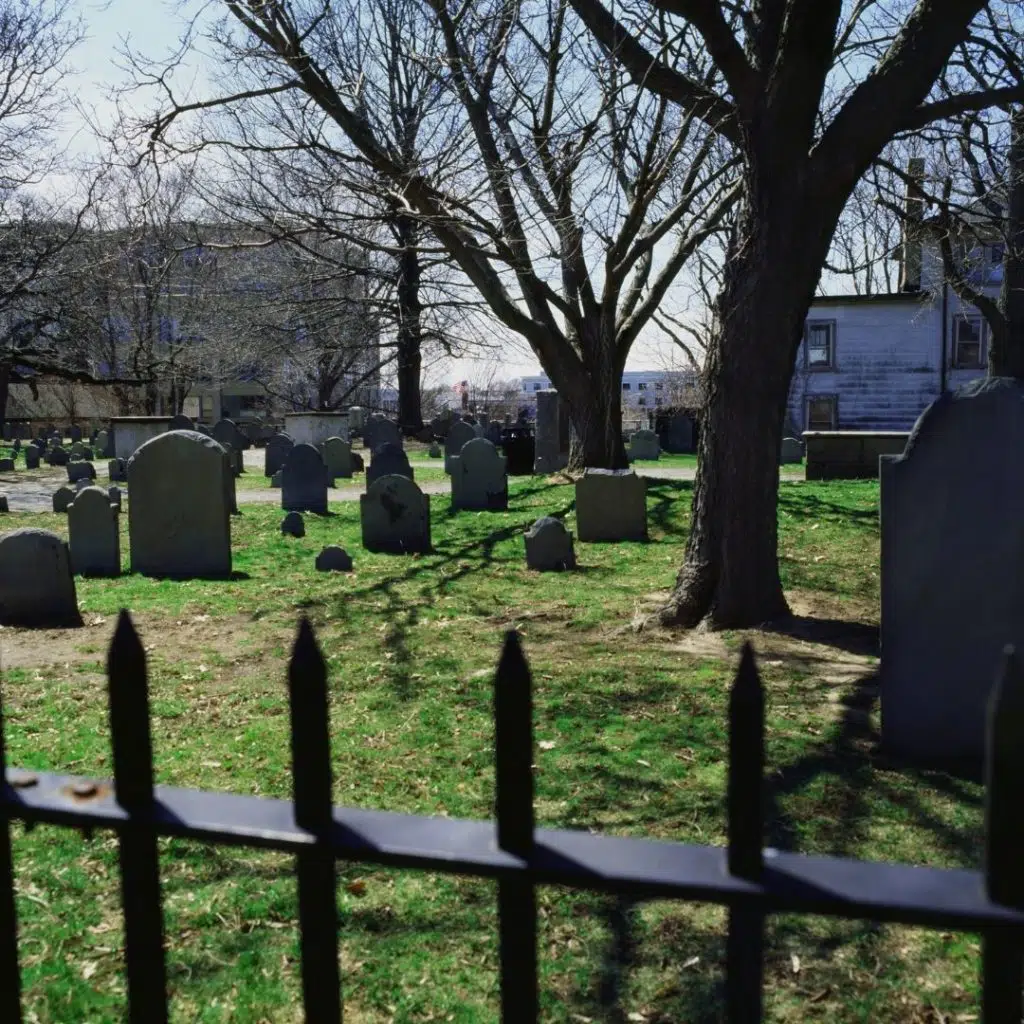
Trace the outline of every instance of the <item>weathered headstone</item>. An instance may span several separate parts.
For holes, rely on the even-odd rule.
[[[38,469],[41,457],[41,450],[36,446],[31,444],[26,446],[25,451],[25,455],[26,469]]]
[[[142,416],[128,416],[124,417],[112,417],[111,424],[114,450],[111,457],[129,459],[145,442],[170,430],[172,417]]]
[[[114,458],[108,464],[108,478],[111,483],[118,482],[127,482],[127,460]]]
[[[678,454],[688,453],[694,451],[693,421],[687,413],[676,413],[669,418],[665,428],[664,439],[664,448],[667,453]]]
[[[428,449],[428,457],[435,459],[441,458],[443,453],[441,448],[436,441],[431,443]]]
[[[186,430],[193,431],[195,427],[194,421],[188,416],[181,414],[177,414],[172,417],[169,425],[171,430]]]
[[[9,513],[9,506],[8,499],[6,495],[0,495],[0,513]]]
[[[328,482],[327,469],[317,448],[310,444],[294,445],[289,451],[282,470],[282,506],[283,510],[306,511],[326,515]]]
[[[660,460],[660,446],[658,436],[653,430],[641,429],[630,435],[630,455],[633,460]]]
[[[278,469],[272,476],[270,482],[270,487],[274,489],[282,487],[283,475],[283,469]]]
[[[784,465],[798,463],[802,461],[803,455],[803,450],[802,443],[795,438],[787,437],[782,440],[780,454],[780,463]]]
[[[8,458],[0,459],[0,472],[13,472],[15,469],[15,463],[14,459]]]
[[[473,426],[460,420],[452,424],[445,438],[444,451],[445,472],[451,475],[452,469],[451,460],[459,455],[463,446],[477,436]]]
[[[69,462],[66,467],[69,482],[74,483],[82,479],[94,480],[96,477],[96,472],[93,463],[85,461],[78,461],[76,462]]]
[[[67,465],[69,461],[69,455],[68,451],[58,444],[49,449],[46,456],[47,463],[51,466],[58,466],[62,467]]]
[[[122,491],[117,485],[108,487],[107,491],[108,499],[111,505],[118,514],[121,510],[122,500]]]
[[[193,431],[172,431],[158,435],[142,445],[128,462],[130,555],[132,571],[152,576],[186,578],[228,576],[232,568],[230,522],[233,486],[228,455],[218,442]]]
[[[294,445],[293,439],[286,434],[280,433],[273,436],[267,440],[264,452],[264,476],[273,477],[283,466],[288,452]]]
[[[12,424],[8,422],[4,422],[2,432],[3,441],[12,441],[14,434]]]
[[[321,450],[328,473],[328,478],[352,478],[352,463],[350,443],[338,437],[331,437],[324,442]]]
[[[111,445],[111,436],[108,431],[102,430],[98,432],[94,442],[94,447],[97,453],[97,458],[111,458],[114,454],[110,451]]]
[[[345,572],[351,571],[353,567],[353,561],[351,557],[343,548],[336,546],[325,546],[316,557],[315,566],[316,570],[326,572],[330,571]]]
[[[539,571],[550,571],[574,569],[576,565],[572,534],[559,519],[552,517],[540,517],[524,535],[527,567]]]
[[[66,512],[69,505],[74,499],[76,493],[75,489],[68,485],[62,485],[53,493],[52,500],[52,509],[54,513],[62,513]]]
[[[631,470],[612,470],[587,468],[575,486],[577,525],[578,538],[581,542],[602,541],[642,541],[647,539],[646,494],[646,481]]]
[[[300,512],[294,511],[289,511],[283,518],[280,525],[280,532],[284,535],[300,538],[305,536],[305,528],[303,516]]]
[[[80,575],[115,576],[121,574],[119,532],[116,509],[111,505],[108,494],[98,487],[89,486],[81,490],[68,508],[69,545],[73,572]]]
[[[366,419],[363,429],[364,446],[371,452],[381,445],[390,443],[401,447],[403,442],[401,433],[396,423],[382,416],[372,415]]]
[[[66,437],[73,443],[81,443],[83,435],[82,428],[77,425],[72,425],[67,428]]]
[[[368,487],[376,480],[382,477],[392,475],[404,476],[410,480],[414,480],[414,473],[410,465],[408,457],[400,445],[396,445],[390,442],[384,442],[372,450],[370,466],[366,469],[366,482]]]
[[[80,626],[82,622],[78,607],[67,542],[52,532],[31,528],[12,531],[0,536],[0,624],[33,628],[56,628]]]
[[[484,438],[475,438],[464,445],[459,455],[451,460],[451,496],[453,509],[482,510],[506,510],[508,506],[507,458],[499,454],[494,445]]]
[[[568,449],[563,450],[559,420],[561,402],[556,390],[543,390],[535,393],[536,403],[536,426],[534,468],[535,474],[547,474],[557,472],[565,468],[568,462]]]
[[[363,545],[368,551],[394,553],[428,552],[431,548],[430,531],[429,499],[414,482],[403,476],[388,476],[377,479],[360,498],[360,511]]]
[[[1024,440],[1024,383],[997,378],[978,381],[938,399],[920,416],[901,456],[883,456],[880,461],[881,561],[881,657],[879,677],[882,743],[894,752],[922,760],[979,759],[984,751],[986,708],[1005,644],[1024,651],[1024,587],[1019,586],[1016,567],[1024,563],[1024,465],[1019,457]]]

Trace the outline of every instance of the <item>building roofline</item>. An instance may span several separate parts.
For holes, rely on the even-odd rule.
[[[915,290],[913,291],[877,293],[868,295],[849,294],[827,295],[816,295],[812,300],[812,305],[823,304],[850,304],[867,303],[910,302],[921,303],[927,301],[930,297],[930,293],[923,290]]]

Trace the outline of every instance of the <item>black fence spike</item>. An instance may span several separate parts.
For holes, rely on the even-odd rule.
[[[18,931],[15,898],[13,860],[9,817],[0,803],[0,1020],[18,1024],[22,1021],[20,1001],[21,988],[18,955]],[[6,775],[6,756],[4,738],[4,725],[2,672],[0,672],[0,797],[5,803],[11,794]]]
[[[514,630],[509,630],[506,635],[495,678],[495,700],[496,815],[499,847],[510,852],[524,855],[532,848],[534,828],[533,785],[533,742],[531,676],[518,636]]]
[[[109,712],[113,760],[115,795],[119,803],[126,808],[150,805],[153,797],[153,753],[151,740],[146,655],[128,610],[122,609],[109,648],[107,661],[109,696]]]
[[[730,695],[729,708],[729,753],[727,790],[728,868],[731,874],[751,880],[759,879],[762,869],[764,738],[764,695],[752,645],[746,641]]]

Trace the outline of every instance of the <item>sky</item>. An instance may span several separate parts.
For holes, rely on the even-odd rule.
[[[116,66],[124,62],[115,53],[127,41],[133,49],[154,57],[161,56],[175,46],[181,30],[181,9],[193,14],[203,6],[202,0],[77,0],[76,6],[86,26],[87,38],[74,53],[73,62],[78,72],[74,82],[75,92],[80,102],[95,110],[99,122],[113,122],[114,106],[108,96],[110,89],[126,83],[128,77]],[[463,379],[478,381],[508,378],[540,373],[539,362],[524,343],[510,348],[503,348],[499,360],[491,353],[479,359],[446,359],[434,362],[425,371],[426,383],[436,385],[451,384]],[[679,350],[656,331],[653,336],[638,340],[626,364],[627,370],[666,369],[686,365]],[[88,133],[70,123],[64,144],[72,152],[87,156],[96,147]],[[194,89],[202,95],[204,82],[200,74],[191,80]],[[186,76],[178,80],[182,88],[189,82]]]

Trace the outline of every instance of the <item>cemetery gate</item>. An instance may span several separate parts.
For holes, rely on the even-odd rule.
[[[867,862],[762,849],[763,693],[752,650],[746,646],[730,695],[727,795],[728,847],[719,848],[537,829],[533,817],[531,677],[515,633],[508,634],[495,676],[496,822],[455,820],[333,807],[326,668],[308,620],[300,625],[288,671],[293,775],[293,801],[155,786],[144,650],[127,613],[122,612],[108,655],[109,703],[114,780],[108,781],[7,768],[0,791],[0,1020],[14,1024],[21,1016],[10,821],[43,822],[81,829],[109,828],[118,834],[129,1020],[138,1024],[159,1024],[168,1014],[157,837],[170,836],[285,851],[296,855],[302,991],[307,1021],[335,1024],[342,1016],[336,901],[322,897],[335,889],[337,859],[498,879],[501,1020],[507,1024],[538,1021],[536,885],[551,884],[615,893],[633,899],[675,899],[727,905],[725,1009],[730,1022],[753,1022],[761,1019],[764,915],[781,911],[910,924],[982,934],[982,1013],[987,1024],[1020,1024],[1024,925],[1024,819],[1019,804],[1024,782],[1024,674],[1009,651],[995,690],[987,755],[986,860],[984,873]],[[5,767],[0,703],[0,772]]]

